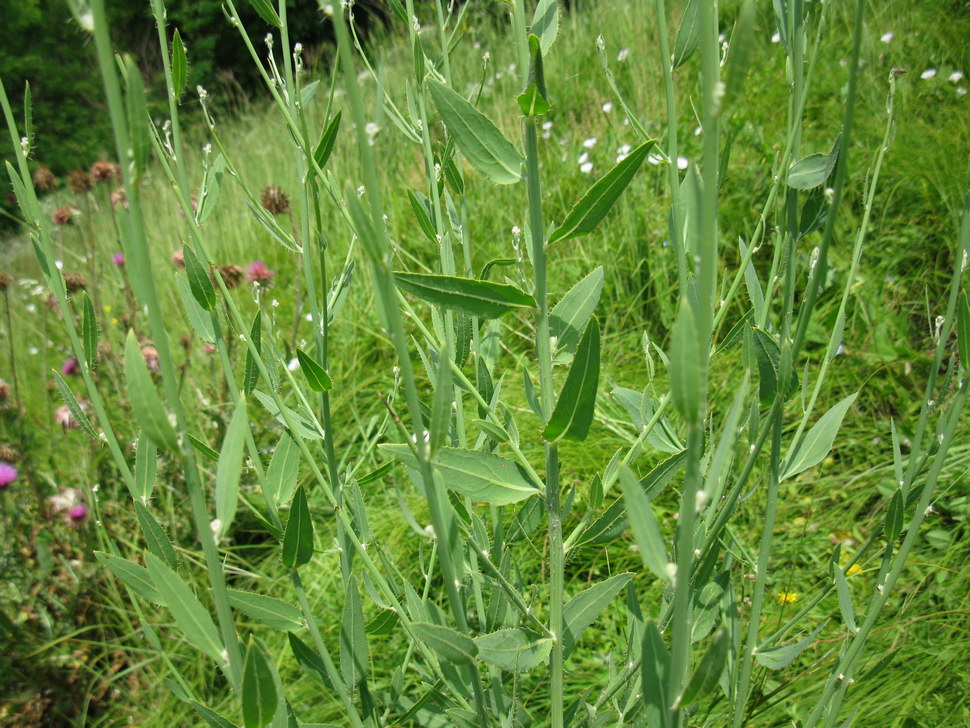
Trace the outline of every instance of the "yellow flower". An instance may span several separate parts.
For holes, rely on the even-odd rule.
[[[105,314],[109,314],[112,310],[112,306],[108,304],[104,304],[102,307]]]
[[[853,564],[846,572],[846,576],[851,576],[855,574],[859,573],[863,570],[859,564]]]
[[[797,601],[798,597],[797,592],[786,590],[776,595],[777,603],[784,605],[791,604]]]

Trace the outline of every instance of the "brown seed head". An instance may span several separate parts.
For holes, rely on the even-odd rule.
[[[52,219],[55,224],[60,225],[72,223],[75,216],[79,211],[74,207],[67,205],[68,206],[63,206],[55,210],[52,215]]]
[[[17,450],[8,444],[2,444],[0,447],[0,460],[12,463],[17,461],[19,454]]]
[[[94,180],[92,175],[80,168],[76,168],[69,173],[68,178],[68,184],[73,191],[78,194],[82,194],[92,189],[94,184]]]
[[[42,165],[35,170],[32,175],[33,182],[35,187],[38,191],[45,192],[53,190],[58,184],[58,180],[48,167]]]
[[[110,200],[113,209],[116,209],[120,205],[127,209],[128,207],[126,192],[125,187],[118,187],[111,192]]]
[[[238,286],[243,280],[245,276],[245,271],[239,266],[235,264],[229,264],[218,266],[217,269],[223,280],[227,288],[232,289]]]
[[[76,273],[65,273],[64,278],[65,285],[69,293],[74,293],[80,290],[85,290],[87,286],[87,282],[83,275]]]
[[[273,215],[278,215],[287,214],[290,209],[290,203],[288,198],[284,192],[278,187],[274,185],[267,185],[261,192],[261,203],[263,207]]]
[[[6,272],[0,271],[0,292],[5,291],[8,289],[13,280],[12,276]]]
[[[96,182],[109,182],[120,177],[120,166],[114,163],[106,161],[98,161],[93,164],[91,168],[91,174]]]

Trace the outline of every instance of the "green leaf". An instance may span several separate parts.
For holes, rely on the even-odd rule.
[[[540,0],[534,13],[529,32],[538,36],[541,43],[541,51],[543,55],[548,55],[549,51],[557,38],[559,26],[559,9],[558,0]]]
[[[588,322],[600,299],[604,283],[604,270],[601,265],[577,283],[559,300],[550,313],[550,335],[557,337],[557,348],[564,350],[571,354],[574,353]]]
[[[241,690],[241,705],[244,728],[262,728],[271,721],[278,705],[279,698],[273,672],[268,658],[261,646],[254,638],[250,638],[245,660]]]
[[[415,636],[429,646],[441,657],[450,662],[457,664],[465,664],[470,662],[478,655],[479,649],[475,641],[466,635],[462,634],[447,626],[424,622],[412,622],[411,628]]]
[[[665,583],[670,577],[667,568],[669,561],[664,540],[652,509],[652,505],[639,481],[625,464],[620,466],[619,475],[624,494],[629,521],[643,564],[659,579]]]
[[[444,485],[478,502],[494,505],[508,505],[541,493],[522,468],[512,461],[490,453],[449,447],[443,447],[432,460],[436,471],[441,475]],[[382,451],[398,460],[407,467],[418,470],[419,466],[410,449],[405,445],[385,445],[379,446]]]
[[[400,620],[397,614],[393,609],[382,609],[378,614],[367,623],[365,627],[365,633],[373,635],[385,635],[390,633]]]
[[[189,441],[195,450],[212,463],[218,463],[219,454],[199,438],[190,434],[188,434]]]
[[[793,644],[779,646],[763,650],[757,649],[755,653],[755,658],[759,664],[772,670],[779,670],[791,664],[809,645],[815,639],[825,626],[826,622],[822,622],[807,638]]]
[[[258,383],[260,374],[259,368],[251,350],[246,345],[246,356],[243,380],[243,389],[247,396],[253,392]],[[250,331],[250,340],[258,353],[261,352],[261,329],[262,313],[260,309],[256,311]]]
[[[701,420],[701,410],[706,397],[706,368],[707,358],[703,349],[707,339],[698,329],[692,305],[686,298],[681,298],[680,311],[675,323],[672,338],[672,346],[669,367],[673,404],[688,425],[694,425]]]
[[[87,434],[96,439],[100,439],[92,424],[75,397],[69,386],[58,371],[51,371],[65,403],[68,407],[73,417]]]
[[[270,461],[266,476],[266,485],[270,499],[277,505],[288,503],[296,487],[299,472],[300,460],[300,451],[298,445],[288,433],[283,433]]]
[[[545,429],[542,434],[547,441],[553,442],[563,438],[579,441],[586,440],[594,415],[596,395],[598,386],[600,363],[600,343],[599,326],[596,318],[591,318],[577,348],[575,356],[553,412]]]
[[[688,706],[712,691],[717,685],[725,666],[730,645],[726,631],[722,628],[715,635],[713,640],[689,679],[682,695],[676,702],[675,706]]]
[[[859,630],[855,621],[854,607],[850,590],[846,579],[842,569],[836,566],[833,570],[837,591],[841,614],[848,630],[855,635]]]
[[[488,261],[483,267],[481,272],[478,277],[482,280],[488,280],[491,269],[498,266],[503,267],[514,266],[518,261],[514,258],[503,257],[505,258],[495,258]]]
[[[755,45],[754,40],[754,30],[756,19],[756,0],[745,0],[738,17],[735,28],[730,40],[728,56],[726,62],[726,69],[725,92],[721,108],[722,116],[740,96],[750,64],[750,57]]]
[[[302,667],[305,672],[332,690],[334,686],[330,675],[322,658],[311,648],[290,632],[287,636],[292,651],[298,664]]]
[[[314,159],[318,167],[323,169],[332,154],[340,125],[342,111],[338,110],[333,116],[328,124],[325,128],[317,145],[314,151]]]
[[[531,33],[528,38],[530,57],[530,69],[526,89],[517,98],[518,104],[524,115],[531,117],[548,113],[551,107],[548,98],[548,94],[545,86],[541,46],[539,38]]]
[[[644,623],[641,664],[641,682],[643,690],[643,698],[648,726],[659,728],[665,728],[669,725],[670,701],[667,696],[671,659],[655,621],[649,620]]]
[[[136,445],[134,478],[136,491],[132,493],[133,497],[140,499],[143,504],[147,504],[153,492],[157,463],[157,449],[153,442],[141,432]]]
[[[332,381],[330,377],[320,364],[298,347],[297,352],[298,361],[311,389],[316,392],[329,391],[332,387]]]
[[[129,330],[125,347],[124,368],[129,396],[133,412],[136,420],[144,432],[158,447],[178,452],[178,440],[167,411],[160,398],[148,370],[133,330]]]
[[[236,728],[238,727],[220,714],[214,711],[198,702],[193,700],[189,702],[199,715],[213,728]]]
[[[148,115],[147,102],[143,81],[139,66],[129,57],[126,62],[125,71],[127,111],[129,130],[129,143],[136,173],[138,177],[146,170],[151,152],[151,138],[149,129],[151,122]]]
[[[957,308],[957,331],[958,349],[961,362],[965,370],[970,369],[970,304],[966,292],[962,290]]]
[[[301,630],[306,625],[302,613],[297,607],[278,599],[255,593],[237,590],[229,588],[227,592],[230,605],[236,610],[273,629],[286,632]]]
[[[682,65],[691,57],[698,47],[700,34],[700,20],[698,12],[699,4],[698,0],[688,0],[683,12],[680,25],[674,46],[672,66],[674,70]]]
[[[345,683],[349,686],[365,686],[368,669],[368,655],[364,620],[361,601],[356,582],[351,578],[347,583],[340,637],[340,650],[341,666]]]
[[[97,321],[93,305],[91,300],[86,291],[82,297],[82,345],[85,361],[89,368],[93,368],[96,364],[98,356],[98,328]]]
[[[190,322],[201,339],[207,343],[214,344],[216,339],[211,316],[197,301],[187,278],[181,274],[176,274],[176,283]]]
[[[582,633],[603,611],[632,578],[632,574],[626,573],[614,576],[593,585],[572,598],[565,604],[563,613],[564,625],[564,637],[563,650],[564,658],[569,656],[576,645]]]
[[[829,409],[802,438],[788,458],[781,479],[786,479],[798,474],[819,463],[827,456],[833,445],[836,436],[848,409],[854,401],[858,393],[853,393]]]
[[[551,652],[552,640],[529,632],[521,628],[511,628],[501,630],[480,636],[474,639],[474,643],[478,650],[478,658],[484,662],[511,672],[526,672],[545,662]]]
[[[296,434],[303,439],[321,440],[325,435],[316,425],[311,417],[302,412],[297,412],[285,406],[282,407],[295,425]],[[275,400],[269,395],[258,390],[253,390],[253,395],[282,426],[288,427],[286,420]]]
[[[650,139],[633,150],[604,176],[592,185],[584,195],[574,206],[563,221],[549,237],[549,244],[587,234],[607,215],[622,193],[630,183],[656,142]]]
[[[187,67],[188,65],[186,51],[178,29],[175,29],[173,34],[171,59],[172,81],[173,92],[176,100],[180,98],[185,88],[187,80]]]
[[[399,288],[428,302],[450,310],[455,310],[468,315],[483,318],[495,318],[520,308],[528,308],[536,305],[533,297],[514,286],[482,280],[434,274],[395,272],[394,277]]]
[[[32,117],[32,96],[29,82],[25,82],[23,106],[24,114],[24,136],[28,141],[28,148],[33,146],[34,136],[34,131]]]
[[[817,187],[825,182],[833,170],[837,161],[841,144],[841,135],[836,139],[830,154],[815,154],[798,161],[790,168],[787,178],[787,183],[790,188],[801,190],[807,190]]]
[[[902,532],[904,523],[904,514],[905,508],[901,491],[898,488],[894,493],[890,501],[887,511],[884,527],[884,531],[886,536],[889,541],[894,542]]]
[[[140,502],[134,501],[136,516],[150,551],[172,569],[177,569],[177,560],[175,551],[169,538],[152,514]]]
[[[292,504],[289,518],[285,529],[282,546],[282,560],[285,566],[292,568],[300,566],[309,562],[313,554],[313,529],[304,487],[300,486],[297,490]]]
[[[216,505],[216,516],[220,524],[218,536],[227,533],[236,513],[239,494],[239,487],[246,437],[249,431],[245,399],[240,396],[226,431],[222,445],[217,466],[215,491]]]
[[[196,217],[200,225],[208,219],[215,207],[221,185],[221,181],[226,168],[225,157],[220,153],[206,170],[203,179],[203,184],[199,199],[198,208]]]
[[[438,240],[437,235],[432,218],[432,211],[427,197],[421,193],[408,189],[407,194],[410,205],[415,215],[419,227],[432,244],[438,245]]]
[[[134,592],[148,601],[158,605],[165,606],[165,601],[155,584],[147,569],[124,558],[99,551],[94,551],[95,555],[99,563],[105,567],[117,578]]]
[[[272,4],[269,0],[248,0],[255,10],[266,23],[276,28],[282,28],[282,22],[280,18]],[[250,728],[247,724],[246,728]]]
[[[761,403],[766,406],[772,404],[778,391],[780,371],[781,351],[778,343],[773,336],[763,329],[754,326],[753,331],[753,344],[758,364],[759,374],[759,395]],[[796,390],[798,385],[797,375],[792,368],[788,384],[783,388],[782,395],[783,400]]]
[[[179,575],[153,554],[149,552],[145,556],[149,576],[163,598],[180,630],[187,641],[221,665],[226,665],[222,642],[217,629],[207,609],[202,605]]]
[[[442,347],[438,353],[437,367],[430,421],[430,450],[433,457],[447,440],[452,418],[452,411],[455,391],[453,383],[447,347]]]
[[[216,298],[214,288],[208,272],[202,264],[190,246],[186,245],[182,247],[186,273],[193,296],[200,306],[207,311],[211,311],[215,308]]]
[[[490,120],[456,92],[436,80],[428,79],[427,86],[440,115],[463,155],[471,165],[494,182],[500,184],[509,184],[517,182],[522,178],[523,157]]]

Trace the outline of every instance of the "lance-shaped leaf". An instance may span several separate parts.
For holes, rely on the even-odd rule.
[[[582,633],[603,611],[632,578],[632,574],[627,573],[617,575],[595,584],[572,598],[565,604],[563,613],[564,627],[564,641],[563,645],[564,657],[568,657],[576,645]]]
[[[558,35],[559,23],[559,0],[540,0],[536,7],[530,27],[530,32],[538,37],[540,41],[542,54],[547,55]]]
[[[669,561],[665,544],[660,529],[653,512],[651,503],[647,496],[643,487],[627,466],[621,465],[619,474],[624,493],[629,522],[644,565],[662,581],[668,580],[667,565]]]
[[[833,445],[836,436],[848,409],[854,401],[858,393],[853,393],[829,409],[801,439],[788,459],[781,478],[783,480],[798,474],[819,463],[827,456]]]
[[[833,570],[837,591],[841,614],[848,630],[852,633],[857,633],[859,630],[856,623],[855,616],[854,607],[850,590],[845,576],[841,568],[836,565]]]
[[[150,121],[148,113],[144,84],[139,67],[130,57],[125,64],[126,102],[129,130],[130,155],[133,162],[136,175],[140,176],[145,170],[151,154],[151,138],[149,129]]]
[[[683,693],[674,703],[677,707],[690,705],[698,699],[711,692],[716,686],[724,669],[730,644],[725,630],[723,628],[716,633],[710,646],[701,659],[688,681]]]
[[[194,700],[190,700],[189,702],[202,719],[212,728],[237,728],[236,725],[217,712]]]
[[[333,150],[339,129],[342,110],[338,110],[334,115],[322,133],[320,141],[314,151],[314,159],[317,165],[322,169],[329,159]]]
[[[260,372],[254,356],[251,350],[246,345],[246,356],[243,380],[243,386],[244,392],[248,395],[253,392],[259,380]],[[262,314],[261,310],[257,310],[250,331],[250,339],[257,353],[261,353],[261,328]]]
[[[157,450],[153,442],[142,433],[138,439],[136,447],[134,476],[135,490],[132,494],[135,498],[140,499],[143,504],[147,504],[153,491],[157,465]]]
[[[758,364],[759,376],[759,394],[762,405],[770,405],[778,392],[780,371],[781,351],[778,343],[773,336],[763,329],[756,327],[753,330],[753,345]],[[789,380],[782,389],[781,395],[784,400],[797,389],[798,383],[797,375],[793,368],[790,373]]]
[[[145,558],[149,576],[171,612],[176,624],[188,642],[224,666],[223,645],[217,629],[208,611],[199,601],[188,586],[177,573],[164,564],[162,560],[150,552],[145,554]]]
[[[369,663],[365,631],[365,625],[360,597],[356,582],[352,579],[347,583],[340,637],[340,652],[341,666],[345,683],[351,687],[365,684]]]
[[[596,319],[592,318],[589,322],[576,350],[575,356],[554,410],[546,427],[543,432],[543,437],[548,441],[553,442],[563,438],[579,441],[585,440],[594,416],[596,395],[598,386],[600,363],[600,345],[599,326]]]
[[[815,154],[796,162],[789,170],[787,180],[789,187],[801,190],[808,190],[823,184],[832,172],[838,159],[841,143],[841,135],[836,139],[830,154]]]
[[[180,274],[176,274],[176,283],[190,322],[198,335],[207,343],[215,344],[215,335],[211,316],[206,311],[197,301],[185,276]]]
[[[823,622],[807,637],[797,643],[779,646],[762,650],[760,648],[755,651],[755,659],[762,665],[772,670],[779,670],[791,664],[811,643],[815,639],[825,626],[827,622]]]
[[[300,461],[300,453],[299,448],[290,435],[283,433],[270,461],[266,477],[266,487],[273,502],[279,505],[289,502],[297,483]]]
[[[685,63],[693,54],[699,45],[700,31],[700,19],[698,11],[701,0],[689,0],[684,8],[674,46],[672,64],[674,69]]]
[[[475,638],[474,643],[478,650],[478,658],[484,662],[511,672],[523,672],[528,671],[545,662],[551,650],[553,640],[528,632],[520,627],[500,630]]]
[[[669,725],[669,710],[671,702],[667,695],[671,658],[655,621],[649,619],[644,626],[641,663],[641,680],[646,717],[649,725],[664,728]]]
[[[588,322],[600,299],[604,283],[604,268],[600,266],[592,271],[569,290],[552,309],[549,322],[551,335],[557,337],[557,347],[570,353],[574,353]]]
[[[450,310],[455,310],[468,315],[483,318],[496,318],[519,308],[528,308],[536,305],[533,297],[515,286],[482,280],[434,274],[425,274],[402,272],[395,272],[395,279],[399,288],[428,302]]]
[[[439,351],[430,422],[430,448],[433,456],[446,441],[451,423],[454,398],[454,391],[447,347],[442,347]]]
[[[93,305],[91,300],[85,291],[82,297],[82,344],[85,362],[89,368],[93,368],[96,363],[98,355],[98,328],[97,321]]]
[[[248,429],[248,423],[244,398],[240,397],[226,431],[218,460],[216,478],[216,516],[220,524],[219,535],[226,533],[234,518],[238,502],[243,453]]]
[[[305,352],[298,348],[297,353],[298,361],[311,389],[316,392],[329,391],[332,387],[332,380],[324,368]]]
[[[208,272],[190,246],[186,245],[183,249],[183,260],[191,291],[199,305],[207,311],[212,311],[215,305],[216,300],[214,288]]]
[[[160,398],[147,368],[139,345],[133,330],[129,330],[125,347],[124,368],[131,406],[136,420],[146,435],[159,447],[174,451],[178,451],[178,440],[167,411]]]
[[[471,638],[447,626],[423,622],[415,622],[410,626],[416,637],[433,649],[438,655],[450,662],[457,664],[465,664],[471,662],[479,652],[479,648]]]
[[[185,88],[187,80],[187,68],[188,64],[186,50],[178,29],[174,30],[172,42],[171,67],[172,75],[172,90],[176,100],[180,98]]]
[[[87,434],[94,438],[99,439],[99,437],[88,417],[68,385],[59,372],[51,370],[63,399],[77,423]]]
[[[960,297],[957,308],[957,331],[958,349],[961,362],[965,370],[970,370],[970,304],[966,292],[962,291]]]
[[[530,34],[528,38],[530,57],[530,69],[526,89],[516,99],[523,114],[530,117],[547,113],[551,109],[544,79],[541,44],[539,38],[534,34]]]
[[[262,728],[272,720],[279,701],[279,697],[273,671],[268,657],[262,647],[254,638],[250,638],[245,661],[241,689],[241,698],[243,722],[245,728]]]
[[[593,185],[571,210],[562,223],[550,236],[549,244],[583,235],[592,231],[601,220],[605,217],[629,184],[655,144],[655,140],[648,140],[632,151],[606,174]]]
[[[177,569],[177,559],[174,549],[168,536],[154,517],[139,501],[134,501],[136,516],[149,549],[154,554],[173,569]]]
[[[297,607],[278,599],[255,593],[231,589],[227,589],[229,604],[236,610],[273,629],[287,632],[301,630],[305,625],[303,614]]]
[[[668,366],[670,374],[673,404],[688,424],[696,424],[701,418],[701,409],[706,397],[706,370],[707,358],[703,349],[706,344],[706,339],[699,330],[691,303],[685,298],[681,298],[680,310],[674,325],[671,354]]]
[[[99,563],[104,566],[116,577],[137,594],[148,601],[158,605],[164,606],[165,602],[151,576],[146,568],[121,557],[95,550],[95,555]]]
[[[277,28],[282,28],[282,22],[273,5],[269,0],[249,0],[250,3],[263,20],[270,25]]]
[[[902,531],[904,522],[904,512],[905,508],[901,490],[897,489],[894,493],[888,506],[884,528],[885,535],[889,541],[894,542],[899,536]]]
[[[512,461],[490,453],[444,446],[433,459],[435,470],[441,475],[444,485],[478,502],[488,503],[492,505],[506,505],[526,499],[541,492],[519,465]],[[419,470],[419,464],[407,445],[380,445],[381,450],[400,461],[408,468]]]
[[[515,147],[504,137],[495,124],[460,95],[440,82],[430,79],[427,83],[428,90],[450,134],[469,163],[491,180],[499,184],[517,183],[521,178],[524,159]]]
[[[323,660],[313,649],[303,642],[291,632],[287,635],[290,646],[296,660],[306,673],[332,690],[334,686],[332,679]]]
[[[282,546],[282,560],[285,566],[291,568],[300,566],[308,562],[313,554],[313,529],[304,488],[302,486],[297,489],[285,529]]]

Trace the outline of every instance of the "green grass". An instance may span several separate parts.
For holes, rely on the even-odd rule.
[[[849,552],[882,524],[880,510],[893,486],[890,417],[905,437],[915,422],[933,344],[930,332],[952,264],[957,219],[970,153],[970,95],[960,97],[947,77],[954,69],[970,70],[970,12],[963,4],[880,2],[870,6],[847,200],[832,255],[833,284],[820,302],[817,329],[809,331],[809,354],[822,351],[851,256],[851,237],[861,217],[866,171],[883,137],[888,72],[893,65],[910,69],[900,82],[897,132],[887,158],[846,327],[845,352],[831,366],[824,408],[857,389],[862,391],[829,460],[783,486],[765,625],[798,608],[775,599],[784,592],[807,595],[828,577],[828,559],[837,541]],[[943,489],[889,610],[866,650],[871,662],[894,656],[871,684],[848,695],[859,725],[963,726],[970,721],[963,699],[970,667],[967,524],[969,447],[958,440],[942,479]],[[13,678],[3,678],[16,707],[40,684],[74,651],[88,655],[88,665],[68,666],[81,687],[70,691],[77,713],[63,717],[74,725],[191,725],[197,717],[160,684],[166,672],[135,632],[138,620],[122,591],[93,566],[86,532],[55,526],[53,539],[62,553],[50,572],[32,576],[18,556],[16,605],[44,602],[27,588],[59,582],[58,600],[67,592],[95,605],[86,613],[64,604],[65,623],[28,614]],[[596,176],[611,168],[618,146],[635,141],[603,79],[594,41],[602,33],[619,85],[651,132],[660,135],[665,116],[654,16],[642,3],[602,0],[569,15],[547,70],[554,106],[550,135],[541,148],[548,216],[559,220],[590,182],[577,160],[587,150]],[[556,244],[549,253],[553,296],[597,264],[608,273],[600,310],[604,336],[604,382],[633,387],[642,381],[641,333],[666,347],[675,311],[676,265],[666,235],[665,169],[647,165],[610,217],[588,238]],[[31,477],[45,496],[62,486],[97,488],[102,521],[121,544],[138,545],[133,515],[105,452],[76,431],[63,433],[51,418],[60,396],[45,385],[68,353],[59,325],[30,285],[14,283],[10,292],[13,326],[0,347],[13,343],[25,415],[3,419],[0,439],[13,442],[20,427],[28,440]],[[732,166],[720,198],[725,271],[737,264],[736,240],[752,233],[785,131],[784,55],[772,42],[767,10],[758,23],[759,46],[733,127]],[[373,293],[361,266],[332,334],[338,352],[332,367],[338,453],[366,440],[368,430],[385,409],[374,393],[392,382],[391,347],[376,318]],[[120,355],[128,310],[122,273],[109,259],[120,246],[104,188],[80,203],[67,191],[44,198],[46,209],[74,203],[85,212],[75,225],[57,229],[65,269],[86,273],[102,315],[103,338]],[[264,260],[276,272],[277,328],[288,333],[293,326],[294,261],[251,218],[228,177],[206,231],[221,264]],[[376,141],[391,237],[409,270],[432,265],[435,254],[419,231],[401,189],[424,184],[419,149],[404,144],[376,103],[370,112],[381,129]],[[518,86],[507,68],[514,58],[492,13],[472,10],[464,43],[481,47],[453,57],[456,87],[471,90],[483,77],[481,53],[491,54],[480,106],[511,135],[516,131]],[[216,113],[218,128],[250,186],[293,180],[292,155],[281,148],[275,111],[258,107]],[[806,117],[805,153],[828,150],[838,131],[852,13],[836,7]],[[521,190],[493,187],[471,172],[467,176],[478,271],[489,258],[514,255],[512,226],[525,227]],[[168,186],[160,173],[149,176],[144,195],[155,274],[174,331],[187,334],[169,260],[185,234]],[[795,684],[786,672],[758,676],[757,690],[784,698],[751,721],[755,725],[780,725],[805,716],[839,640],[835,626],[807,652]],[[216,443],[230,410],[217,362],[196,343],[186,350],[183,398],[192,404],[194,430]],[[365,488],[372,530],[414,583],[429,546],[401,520],[398,501],[384,479]],[[231,584],[285,596],[284,575],[255,518],[241,513],[229,564],[241,571]],[[341,723],[338,705],[295,669],[283,639],[275,635],[267,645],[278,656],[294,709],[305,719]],[[599,421],[586,444],[563,446],[563,484],[582,486],[627,438]],[[342,599],[335,554],[321,554],[303,574],[318,621],[334,630],[324,638],[335,647]],[[568,685],[604,685],[606,645],[622,640],[624,624],[602,620],[567,665]],[[567,584],[640,566],[625,536],[607,548],[584,546],[567,563]],[[175,543],[194,543],[184,490],[176,464],[162,460],[158,508]],[[176,651],[179,666],[214,707],[229,700],[227,687],[190,647]],[[411,62],[409,47],[395,36],[375,46],[386,88],[397,89]],[[763,498],[758,492],[744,505],[735,536],[749,555],[757,552]],[[119,359],[109,357],[97,377],[118,422],[126,421]],[[28,243],[10,238],[2,266],[18,280],[40,278]],[[42,519],[24,482],[4,502],[23,534]],[[394,638],[371,648],[374,672],[388,675],[406,646]],[[350,237],[334,209],[325,210],[332,261],[344,258]],[[723,360],[710,379],[715,409],[731,402],[731,362]],[[502,356],[510,364],[528,348],[521,321],[506,326]],[[336,179],[358,179],[354,145],[339,144],[332,165]],[[509,378],[504,397],[521,408],[520,425],[540,426],[527,410],[520,380]],[[699,158],[693,114],[680,122],[684,155]],[[860,598],[874,588],[866,576],[879,565],[866,562],[851,583]],[[429,519],[399,471],[400,485],[420,527]],[[528,585],[543,568],[542,542],[521,579]],[[839,618],[834,594],[817,606],[812,616]],[[276,423],[254,420],[256,442],[268,442]],[[658,504],[658,516],[673,517],[678,503],[669,495]],[[677,78],[686,92],[697,72],[688,65]],[[245,312],[253,309],[245,285],[234,296]],[[603,400],[599,412],[626,419],[622,409]],[[35,564],[44,558],[32,537],[25,542]],[[522,690],[545,690],[542,679],[529,676]],[[204,144],[204,129],[189,131],[195,149]],[[117,673],[110,669],[114,649],[125,654]],[[312,111],[322,116],[325,94],[321,88]],[[295,341],[312,336],[302,320]],[[928,67],[939,69],[935,79],[919,78]],[[68,552],[81,557],[81,566],[70,566]],[[630,49],[626,61],[616,62],[620,48]],[[82,259],[93,243],[94,262]]]

